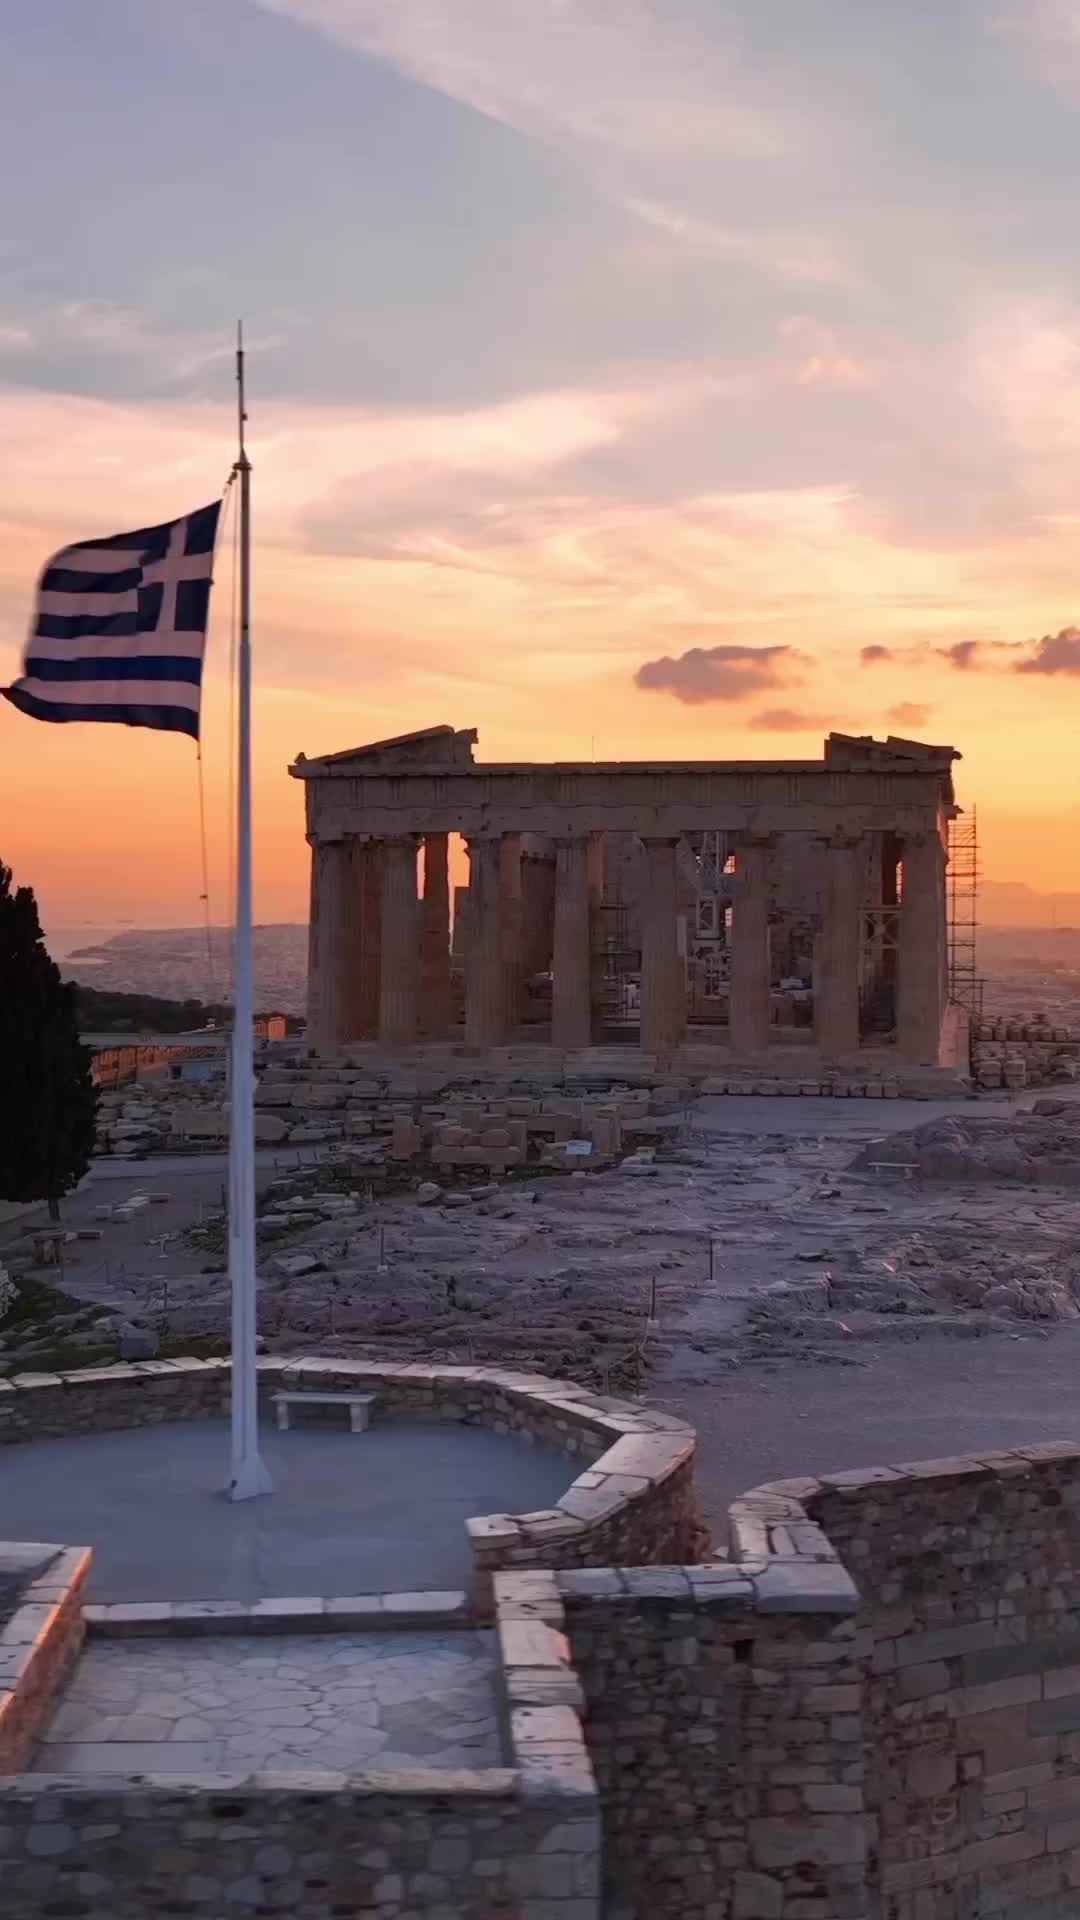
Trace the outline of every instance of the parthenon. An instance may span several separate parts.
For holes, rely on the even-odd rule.
[[[618,1037],[663,1060],[677,1054],[690,1033],[750,1062],[789,1043],[813,1047],[823,1064],[845,1067],[879,1047],[908,1065],[938,1065],[948,1004],[946,873],[949,822],[955,814],[951,747],[830,734],[820,760],[485,763],[474,760],[475,731],[440,726],[318,758],[298,757],[289,772],[304,782],[311,874],[308,1032],[322,1054],[368,1038],[389,1049],[452,1037],[479,1053],[506,1045],[527,1021],[534,1036],[567,1053]],[[469,880],[452,926],[449,846],[454,834],[467,844]]]

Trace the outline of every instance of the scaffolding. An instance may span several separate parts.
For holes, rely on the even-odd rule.
[[[977,961],[978,887],[980,877],[977,824],[977,810],[973,808],[969,815],[959,815],[950,822],[948,849],[948,969],[950,998],[965,1008],[974,1020],[981,1017],[985,982],[979,975]]]

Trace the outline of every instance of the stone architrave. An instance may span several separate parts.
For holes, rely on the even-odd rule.
[[[686,988],[684,964],[679,952],[677,916],[678,903],[677,838],[643,838],[642,951],[641,988],[641,1045],[644,1051],[664,1058],[679,1046],[686,1032]]]
[[[468,1047],[484,1050],[501,1045],[505,1039],[502,937],[501,932],[501,852],[498,838],[475,836],[468,840],[470,867],[469,900],[469,935],[466,954],[465,997],[465,1037]]]
[[[752,1054],[763,1052],[769,1045],[770,1015],[769,874],[772,837],[764,835],[739,835],[735,843],[735,868],[732,916],[729,1013],[730,1044],[733,1054]]]
[[[419,1020],[422,1033],[431,1037],[443,1035],[449,1026],[451,1009],[450,976],[450,930],[448,864],[448,834],[427,834],[423,841],[424,861],[423,893],[420,914],[420,995]]]
[[[418,1027],[418,972],[417,838],[411,834],[385,840],[382,846],[382,938],[380,995],[379,1042],[386,1046],[406,1045],[416,1039]]]
[[[932,1066],[939,1064],[942,1022],[946,996],[945,944],[946,940],[945,861],[942,840],[939,833],[905,836],[902,852],[899,945],[897,1032],[898,1050],[906,1062]]]
[[[862,921],[861,898],[861,840],[837,835],[825,843],[824,861],[825,871],[822,923],[815,950],[814,1011],[817,1044],[823,1060],[838,1063],[857,1053],[859,1045],[859,973]]]
[[[554,1046],[566,1052],[588,1047],[591,1042],[590,960],[590,927],[587,842],[585,835],[557,840],[556,847],[551,1038]]]

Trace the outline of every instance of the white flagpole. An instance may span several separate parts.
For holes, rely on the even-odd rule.
[[[251,811],[250,506],[250,466],[245,447],[246,418],[242,326],[238,324],[236,356],[239,444],[234,470],[240,487],[240,617],[238,654],[237,839],[229,1186],[229,1267],[232,1307],[231,1415],[231,1465],[228,1496],[236,1501],[272,1491],[272,1483],[259,1453],[256,1354],[256,1304]]]

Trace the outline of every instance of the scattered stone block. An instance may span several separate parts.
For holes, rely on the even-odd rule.
[[[276,1254],[269,1263],[271,1271],[287,1279],[298,1278],[317,1269],[320,1264],[314,1255],[298,1252]]]

